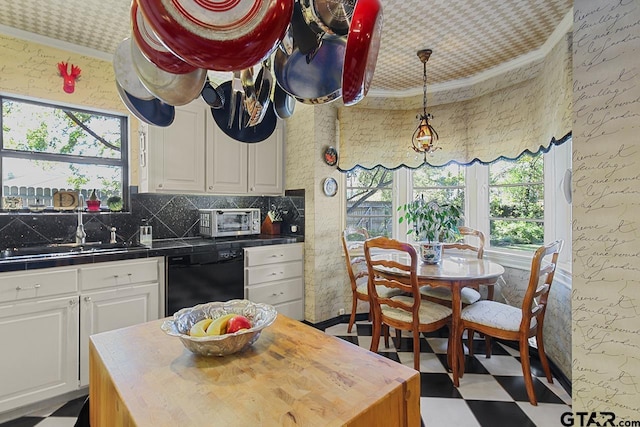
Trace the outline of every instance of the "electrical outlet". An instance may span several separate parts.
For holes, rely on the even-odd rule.
[[[344,315],[345,313],[345,309],[339,309],[338,314],[340,315]]]

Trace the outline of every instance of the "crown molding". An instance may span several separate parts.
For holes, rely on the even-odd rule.
[[[552,33],[541,47],[535,50],[492,68],[467,78],[429,85],[428,92],[432,94],[454,90],[464,89],[514,70],[531,64],[544,58],[569,31],[571,31],[573,24],[573,9],[570,9]],[[403,98],[419,96],[423,94],[423,87],[398,91],[370,89],[367,96],[386,98]]]
[[[113,55],[105,52],[51,38],[0,24],[0,33],[13,37],[24,40],[75,53],[110,62],[113,60]]]

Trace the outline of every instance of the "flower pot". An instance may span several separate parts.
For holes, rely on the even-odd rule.
[[[419,253],[421,261],[426,264],[437,264],[441,261],[443,244],[439,242],[419,242]]]
[[[87,207],[89,212],[96,212],[100,211],[100,207],[101,201],[99,200],[88,200],[86,201]]]

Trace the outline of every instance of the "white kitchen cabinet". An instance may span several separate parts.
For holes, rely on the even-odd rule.
[[[191,193],[202,194],[282,194],[284,182],[284,140],[283,123],[279,120],[276,130],[270,137],[259,143],[242,143],[227,136],[215,123],[209,107],[199,98],[185,106],[177,107],[175,120],[169,127],[159,127],[143,124],[140,139],[140,187],[143,192]]]
[[[80,303],[81,307],[80,328],[80,386],[88,385],[89,376],[88,367],[89,335],[108,331],[154,320],[159,318],[159,302],[160,298],[158,258],[100,263],[80,267]]]
[[[0,412],[6,411],[78,389],[78,336],[79,328],[78,305],[78,295],[74,294],[55,298],[39,298],[13,303],[0,303],[0,337],[2,337],[2,349],[0,353]],[[29,274],[22,271],[23,276]]]
[[[0,336],[2,340],[0,355],[0,413],[76,390],[88,384],[88,343],[90,335],[157,319],[164,314],[164,258],[156,257],[51,268],[0,273]]]
[[[245,248],[245,298],[255,302],[266,303],[274,306],[279,313],[298,320],[304,320],[304,270],[303,243],[274,245]]]
[[[147,132],[140,135],[140,153],[141,167],[140,184],[143,189],[150,192],[203,192],[205,183],[205,124],[208,111],[200,103],[192,103],[175,109],[175,118],[173,123],[168,127],[144,126]]]
[[[207,129],[214,137],[208,140],[209,147],[208,149],[207,190],[219,194],[282,194],[284,182],[283,176],[284,164],[284,135],[282,123],[278,123],[273,134],[264,141],[256,143],[241,143],[229,137],[212,120]]]

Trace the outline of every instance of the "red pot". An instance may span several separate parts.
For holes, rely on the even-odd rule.
[[[291,19],[294,0],[138,0],[139,8],[155,34],[166,47],[179,57],[195,67],[220,71],[233,71],[248,68],[260,62],[274,50],[284,36]]]

